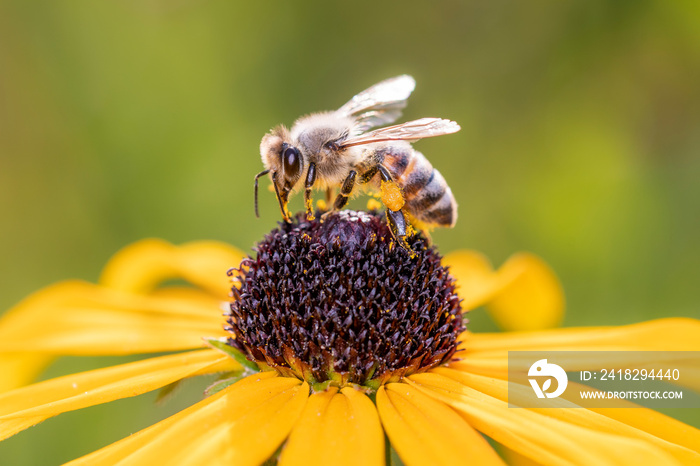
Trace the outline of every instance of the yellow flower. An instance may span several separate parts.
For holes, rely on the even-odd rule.
[[[409,372],[388,368],[379,387],[337,378],[331,363],[327,380],[320,380],[317,370],[295,372],[294,355],[280,362],[270,353],[256,359],[257,366],[276,369],[252,373],[224,351],[204,345],[203,336],[214,342],[235,344],[242,334],[224,330],[220,303],[228,300],[230,285],[224,271],[241,262],[243,254],[227,245],[211,242],[191,243],[178,247],[156,240],[145,240],[120,251],[106,266],[99,285],[77,282],[58,283],[28,298],[0,319],[0,366],[6,391],[0,395],[0,440],[58,414],[147,392],[202,374],[226,373],[238,379],[188,409],[70,464],[261,464],[279,452],[279,464],[385,464],[387,452],[385,437],[405,464],[503,464],[503,460],[486,440],[485,435],[519,456],[544,464],[698,464],[700,431],[649,409],[512,409],[507,404],[507,350],[700,350],[700,323],[691,319],[667,319],[622,327],[543,330],[497,334],[460,333],[456,357],[425,367],[414,361]],[[527,253],[513,257],[495,272],[477,252],[457,252],[445,258],[457,280],[463,309],[488,304],[497,321],[521,327],[543,328],[559,320],[564,301],[557,280],[543,261]],[[54,356],[131,354],[176,351],[180,352],[27,385]],[[241,319],[233,305],[227,312],[230,327]],[[195,286],[163,286],[171,279],[184,280]],[[363,372],[362,382],[381,380],[380,374]],[[243,344],[252,354],[257,351],[252,339]]]

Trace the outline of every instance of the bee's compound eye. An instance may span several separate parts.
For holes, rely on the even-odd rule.
[[[284,171],[286,178],[297,178],[299,174],[301,163],[301,156],[298,150],[294,147],[289,147],[284,150],[283,157]]]

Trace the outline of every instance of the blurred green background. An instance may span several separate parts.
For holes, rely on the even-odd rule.
[[[481,250],[498,266],[514,251],[529,250],[546,259],[560,275],[568,297],[567,325],[625,324],[665,316],[700,316],[698,276],[700,261],[700,8],[696,1],[444,2],[262,2],[158,0],[40,2],[3,0],[0,4],[0,307],[6,310],[29,293],[58,280],[76,277],[95,281],[106,259],[125,244],[150,236],[177,242],[218,238],[247,250],[280,219],[274,196],[262,189],[261,219],[254,219],[252,177],[262,169],[258,145],[263,134],[279,122],[289,125],[301,114],[337,108],[355,93],[383,79],[407,72],[419,83],[403,119],[437,116],[457,120],[464,129],[455,135],[423,141],[417,146],[445,176],[460,205],[457,228],[434,232],[434,239],[444,253],[461,247]],[[2,464],[57,464],[114,441],[186,405],[202,393],[200,386],[191,386],[166,405],[153,407],[153,394],[58,417],[0,444]],[[44,376],[116,362],[111,358],[62,360]],[[487,317],[476,315],[475,330],[493,328]],[[698,426],[697,412],[673,414]]]

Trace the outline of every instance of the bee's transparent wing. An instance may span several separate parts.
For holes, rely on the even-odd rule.
[[[454,133],[461,129],[459,125],[455,122],[450,120],[437,118],[424,118],[379,129],[373,131],[350,137],[339,144],[341,148],[346,148],[352,146],[395,140],[416,141],[420,139]]]
[[[406,105],[406,101],[415,87],[415,81],[411,76],[401,75],[381,82],[361,92],[336,111],[343,116],[355,118],[356,122],[352,130],[352,134],[358,134],[380,125],[392,123],[401,116],[401,111]]]

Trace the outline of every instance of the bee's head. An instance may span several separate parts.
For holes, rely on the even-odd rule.
[[[288,130],[281,126],[275,128],[263,137],[260,148],[262,160],[266,170],[257,175],[255,179],[256,183],[256,216],[257,214],[257,179],[261,176],[270,173],[284,218],[289,219],[287,208],[289,194],[301,177],[304,167],[304,161],[301,152],[292,144]]]

